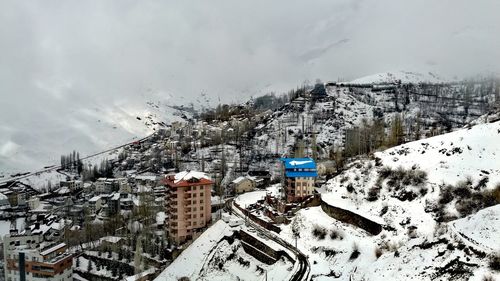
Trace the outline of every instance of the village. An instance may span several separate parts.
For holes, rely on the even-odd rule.
[[[265,96],[241,105],[223,105],[195,116],[186,116],[184,121],[162,124],[148,137],[84,160],[75,152],[62,156],[60,165],[48,172],[54,176],[34,187],[24,180],[9,180],[0,185],[0,214],[7,232],[3,240],[3,273],[8,281],[15,279],[21,273],[45,280],[151,280],[169,273],[169,266],[207,230],[220,228],[221,223],[233,228],[244,247],[245,253],[266,264],[275,264],[281,258],[269,258],[269,253],[288,252],[289,261],[296,260],[301,262],[300,268],[285,270],[293,273],[292,280],[307,279],[312,266],[297,246],[298,232],[294,233],[295,245],[272,236],[262,240],[268,233],[281,233],[280,225],[294,224],[297,212],[320,206],[329,216],[353,225],[373,235],[379,234],[384,226],[379,219],[328,205],[321,197],[327,181],[345,169],[346,158],[372,152],[381,145],[394,146],[418,138],[409,124],[414,124],[415,117],[394,122],[398,118],[397,111],[390,109],[389,125],[382,126],[382,136],[374,134],[375,138],[366,135],[366,125],[351,126],[364,118],[372,118],[378,111],[362,103],[357,103],[345,92],[362,91],[367,85],[345,85],[319,82],[312,86],[304,86],[288,93],[289,102],[283,102],[275,96]],[[421,115],[421,135],[432,136],[445,129],[434,122],[426,122]],[[379,85],[373,88],[374,92],[394,93],[404,89],[399,85],[392,84],[381,90]],[[281,244],[275,252],[266,248],[270,240]],[[262,243],[261,248],[249,247],[253,243]],[[478,110],[480,105],[471,105],[471,111]],[[252,234],[256,230],[262,238]]]
[[[284,155],[304,154],[304,146],[297,148],[293,140],[262,149],[254,136],[272,115],[272,110],[262,110],[256,115],[246,105],[222,108],[185,122],[175,122],[159,130],[147,138],[130,144],[104,155],[100,163],[83,162],[73,153],[61,159],[61,165],[56,172],[64,177],[62,181],[45,183],[44,186],[32,187],[20,181],[9,181],[0,187],[0,203],[3,219],[9,221],[8,233],[3,242],[6,280],[11,280],[9,275],[16,276],[23,265],[10,257],[17,257],[17,253],[30,249],[30,254],[26,258],[26,273],[41,278],[95,280],[118,280],[139,274],[144,279],[158,275],[183,249],[212,224],[221,218],[227,201],[240,194],[273,187],[276,191],[265,199],[271,203],[265,212],[256,212],[257,206],[238,206],[242,210],[248,207],[248,212],[259,214],[263,223],[271,226],[276,222],[283,223],[291,217],[290,210],[309,198],[314,198],[316,165],[312,158],[280,158]],[[308,91],[307,95],[299,97],[295,104],[303,108],[314,96]],[[297,114],[296,123],[303,127],[305,118]],[[231,223],[236,226],[243,222],[235,218]],[[324,85],[319,98],[326,98]]]

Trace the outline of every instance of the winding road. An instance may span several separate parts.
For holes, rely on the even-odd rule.
[[[247,221],[243,214],[235,207],[233,203],[233,199],[229,199],[226,203],[226,208],[233,214],[245,220],[250,225],[261,235],[277,243],[285,248],[294,254],[297,258],[299,264],[299,268],[293,275],[290,279],[291,281],[310,280],[310,266],[309,262],[307,258],[300,250],[278,236],[249,219]]]

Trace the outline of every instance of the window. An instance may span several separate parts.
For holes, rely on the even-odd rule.
[[[200,203],[204,203],[204,200],[202,199],[200,199]]]
[[[201,211],[205,209],[204,208],[203,206],[200,206],[200,209]],[[203,216],[203,215],[202,214],[202,216]]]
[[[204,216],[203,212],[201,215],[200,213],[200,218],[203,218]],[[203,209],[202,207],[201,209]]]

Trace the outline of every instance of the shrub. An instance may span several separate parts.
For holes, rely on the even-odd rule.
[[[320,240],[322,240],[326,238],[327,232],[325,228],[315,225],[312,231],[313,236]]]
[[[346,187],[347,191],[350,193],[352,193],[354,190],[353,184],[351,183],[349,183]]]
[[[413,239],[417,238],[417,227],[415,226],[410,226],[409,228],[408,226],[407,234],[409,238]]]
[[[350,257],[349,260],[354,260],[358,258],[360,254],[358,246],[355,242],[353,245],[353,249]]]
[[[388,205],[385,204],[385,206],[384,204],[380,212],[380,216],[382,216],[387,213],[388,209]]]
[[[428,190],[426,187],[421,187],[419,191],[421,196],[425,196],[427,194]]]
[[[371,202],[375,201],[379,199],[380,187],[376,186],[372,186],[368,191],[367,197],[366,199]]]
[[[468,186],[466,182],[459,182],[456,186],[452,191],[453,195],[454,195],[460,198],[465,198],[470,196],[471,195],[471,191],[470,186]]]
[[[330,232],[330,239],[334,240],[339,239],[337,240],[341,240],[345,237],[343,237],[343,233],[337,229],[332,229]]]
[[[381,248],[380,247],[376,247],[378,248],[375,248],[375,255],[377,259],[383,254],[383,252]]]
[[[489,263],[489,268],[495,271],[500,271],[500,253],[494,254],[496,255],[491,256]]]
[[[390,176],[391,176],[393,172],[391,168],[386,166],[385,166],[381,168],[378,172],[380,178],[385,179],[386,179]]]
[[[454,197],[453,196],[452,189],[453,191],[453,186],[449,185],[442,187],[440,195],[438,202],[440,204],[446,204],[452,201]]]
[[[475,188],[478,189],[482,189],[486,187],[488,182],[489,182],[489,178],[486,176],[482,178],[481,178]]]

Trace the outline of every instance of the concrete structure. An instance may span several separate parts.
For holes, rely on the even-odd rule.
[[[167,225],[169,237],[178,243],[184,242],[186,239],[191,238],[197,229],[204,228],[211,219],[211,190],[214,183],[205,173],[190,171],[185,171],[172,175],[168,175],[163,182],[167,189],[166,202],[166,213],[170,214]]]
[[[115,191],[119,190],[120,179],[110,178],[98,178],[95,184],[96,190],[97,193],[104,194],[109,194]]]
[[[72,254],[67,251],[67,247],[65,243],[48,244],[42,241],[42,235],[24,235],[12,234],[6,236],[4,240],[4,254],[5,262],[4,269],[6,281],[38,281],[47,280],[68,281],[73,280],[72,273],[72,262],[73,258]]]
[[[301,201],[307,197],[313,195],[314,191],[314,183],[316,176],[317,178],[316,164],[312,158],[281,158],[283,165],[284,191],[284,195],[287,202],[297,202]]]
[[[120,211],[120,193],[115,193],[114,192],[108,201],[107,205],[108,207],[107,212],[106,212],[109,217],[113,216],[119,213]]]
[[[88,200],[88,208],[89,212],[91,215],[95,215],[98,211],[99,212],[102,206],[102,201],[101,196],[95,196]]]
[[[60,183],[60,187],[68,187],[70,191],[71,192],[75,192],[75,191],[83,189],[83,182],[78,180],[72,180],[68,181],[61,181]]]
[[[242,176],[237,178],[231,182],[231,186],[232,188],[236,194],[240,194],[246,192],[253,191],[256,187],[256,183],[254,179],[254,178],[248,176],[244,177]]]

